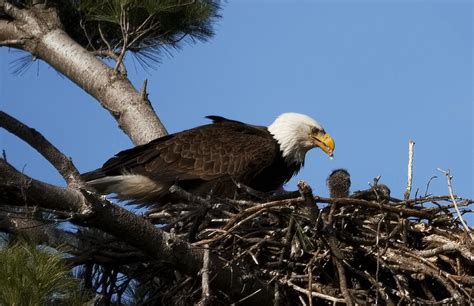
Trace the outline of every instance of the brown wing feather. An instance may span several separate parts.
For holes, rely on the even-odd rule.
[[[269,165],[278,151],[276,142],[266,129],[230,121],[224,121],[188,130],[161,138],[144,145],[120,152],[117,156],[106,162],[103,167],[89,174],[88,180],[98,178],[90,174],[96,174],[102,176],[119,175],[125,173],[132,173],[145,175],[155,180],[171,182],[182,180],[189,180],[198,179],[209,180],[226,176],[230,176],[243,182],[251,179],[262,169]]]
[[[172,138],[156,145],[154,149],[159,152],[156,157],[143,164],[144,168],[140,172],[157,180],[181,180],[198,179],[209,180],[229,175],[238,179],[247,174],[257,172],[259,168],[266,167],[274,157],[276,144],[269,133],[243,124],[228,122],[223,122],[194,129],[179,133]]]

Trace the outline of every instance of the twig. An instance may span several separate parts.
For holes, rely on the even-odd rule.
[[[430,185],[433,180],[437,178],[437,176],[432,176],[427,183],[425,191],[424,197],[427,197],[428,196],[428,192]]]
[[[237,188],[244,191],[246,193],[258,199],[263,199],[267,198],[267,194],[264,194],[266,193],[254,189],[248,186],[233,179],[233,181]]]
[[[452,177],[449,170],[447,171],[440,168],[437,169],[441,172],[444,173],[447,179],[448,191],[457,214],[460,221],[465,231],[468,235],[472,242],[474,239],[470,229],[465,222],[460,211],[459,210],[453,191],[452,186]]]
[[[128,17],[128,8],[124,8],[122,5],[121,9],[120,18],[120,24],[122,32],[123,42],[123,44],[119,55],[116,61],[116,64],[114,70],[115,73],[119,72],[119,69],[123,62],[125,54],[128,49],[129,30],[130,26],[130,25]]]
[[[311,262],[308,269],[308,294],[309,306],[313,306],[312,293],[312,271],[313,267]]]
[[[259,289],[255,291],[241,299],[235,303],[232,304],[232,306],[237,305],[246,300],[254,296],[259,293],[262,289]]]
[[[373,287],[375,287],[377,291],[378,289],[378,294],[383,298],[386,305],[390,306],[394,306],[395,304],[388,294],[385,292],[385,288],[376,282],[375,278],[366,271],[363,272],[358,269],[357,269],[347,262],[343,261],[346,267],[352,272],[362,277],[371,283]]]
[[[408,168],[407,183],[406,190],[404,194],[404,200],[406,201],[409,199],[412,187],[413,173],[413,163],[414,147],[415,143],[412,139],[409,142],[409,151]]]
[[[203,240],[193,243],[193,246],[199,246],[205,244],[210,244],[217,241],[222,239],[227,236],[234,231],[243,224],[248,221],[251,220],[264,211],[265,209],[257,211],[254,214],[250,215],[246,218],[238,222],[232,227],[228,229],[224,229],[224,232],[220,235],[216,237],[209,239]]]
[[[341,260],[337,258],[335,258],[335,263],[339,278],[339,284],[341,291],[343,294],[346,305],[354,305],[353,299],[347,287],[347,279],[344,266],[343,265]]]
[[[119,66],[118,71],[123,75],[127,75],[127,71],[126,67],[123,62],[116,53],[110,50],[97,50],[92,52],[94,55],[102,57],[108,57],[116,62]]]
[[[79,25],[83,31],[84,35],[86,38],[88,42],[86,49],[89,47],[93,50],[95,50],[95,47],[87,30],[84,23],[84,18],[81,18],[79,22]]]
[[[404,193],[404,201],[408,201],[409,200],[412,187],[413,173],[413,163],[414,147],[415,143],[412,139],[409,142],[409,154],[408,163],[407,184],[406,189]],[[402,216],[399,221],[402,226],[402,240],[406,245],[408,238],[408,224],[407,219],[403,216]],[[405,205],[406,208],[409,205]]]
[[[345,300],[340,298],[335,297],[324,294],[318,292],[312,291],[311,294],[312,296],[329,301],[333,302],[334,304],[337,303],[345,303]],[[297,291],[308,295],[309,291],[295,284],[290,281],[287,281],[286,284],[290,286]]]
[[[379,289],[380,291],[379,284],[380,264],[381,259],[380,258],[380,244],[379,246],[380,238],[380,233],[381,225],[384,219],[385,219],[385,214],[379,221],[377,225],[376,242],[376,247],[377,251],[376,256],[376,273],[375,277],[376,287],[376,298],[375,303],[378,304],[379,294]]]
[[[441,270],[438,268],[434,268],[428,265],[424,259],[405,251],[403,252],[396,252],[396,250],[391,248],[386,251],[383,257],[385,257],[387,261],[388,261],[399,266],[391,266],[391,268],[419,273],[432,277],[438,281],[460,304],[462,300],[462,294],[452,286],[449,282],[444,280],[455,281],[446,274],[448,273],[441,273]],[[420,260],[419,261],[413,260],[408,258],[408,256],[413,257]]]
[[[169,189],[170,193],[176,194],[179,197],[184,200],[186,200],[190,202],[195,203],[206,206],[210,206],[211,202],[208,200],[190,193],[183,189],[177,185],[172,185]]]
[[[319,209],[316,203],[312,192],[312,188],[305,181],[301,180],[297,184],[299,192],[304,201],[306,205],[310,210],[311,216],[314,222],[316,220],[319,214]]]
[[[339,286],[344,298],[346,305],[354,305],[353,299],[347,287],[347,279],[343,262],[343,256],[340,250],[337,245],[337,239],[333,236],[329,236],[326,241],[327,244],[331,251],[333,255],[333,259],[335,263],[338,274],[339,280]]]
[[[211,296],[210,292],[209,279],[209,255],[210,251],[209,249],[209,245],[205,244],[207,245],[204,245],[203,258],[203,266],[201,272],[202,294],[201,300],[198,303],[199,306],[204,306],[209,305]]]
[[[301,295],[298,295],[298,299],[299,299],[302,306],[306,306],[306,302],[305,301]]]
[[[286,229],[287,231],[284,240],[284,246],[281,251],[279,259],[279,264],[281,265],[286,254],[291,245],[294,233],[295,224],[295,220],[293,216],[290,216],[290,220],[288,225]]]
[[[428,196],[416,199],[412,199],[405,201],[403,201],[396,204],[405,205],[410,205],[421,204],[429,202],[440,201],[446,201],[451,199],[452,198],[448,195],[444,195],[446,196]]]
[[[229,222],[223,229],[226,230],[230,229],[239,220],[243,218],[265,209],[282,206],[291,205],[301,204],[304,200],[300,197],[296,198],[269,202],[261,204],[256,205],[246,209],[231,219]]]
[[[432,257],[438,255],[438,254],[452,251],[456,251],[458,252],[465,258],[473,263],[474,263],[474,253],[473,253],[466,247],[460,245],[452,241],[447,240],[446,243],[438,247],[430,249],[419,251],[416,253],[420,256],[425,257]]]
[[[144,101],[148,101],[147,86],[147,82],[148,82],[146,78],[143,83],[142,88],[140,90],[140,94],[141,96]]]
[[[315,196],[315,201],[319,203],[326,203],[337,204],[341,206],[358,206],[366,208],[369,208],[391,212],[402,215],[417,217],[425,218],[429,218],[433,217],[433,213],[423,210],[409,208],[405,208],[397,207],[393,205],[381,204],[359,199],[345,198],[338,198],[334,199]]]

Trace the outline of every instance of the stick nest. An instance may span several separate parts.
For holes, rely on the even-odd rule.
[[[338,304],[384,304],[389,305],[414,303],[431,305],[446,304],[473,304],[474,289],[474,246],[467,230],[461,226],[450,196],[428,196],[402,201],[390,198],[388,187],[376,183],[371,189],[340,198],[325,198],[313,196],[311,188],[303,182],[299,182],[299,191],[259,201],[204,199],[187,194],[177,187],[173,191],[188,200],[180,203],[169,204],[148,213],[147,217],[155,223],[166,224],[165,229],[190,242],[196,247],[209,248],[211,252],[246,271],[249,278],[255,278],[274,290],[276,305],[298,304],[305,305]],[[160,285],[163,300],[177,304],[195,303],[200,300],[202,287],[200,278],[192,279],[174,275]],[[226,304],[238,302],[226,293],[211,290],[211,304]],[[454,198],[462,214],[471,213],[473,201]],[[245,297],[241,296],[239,302],[245,304]],[[330,191],[335,197],[337,192]]]

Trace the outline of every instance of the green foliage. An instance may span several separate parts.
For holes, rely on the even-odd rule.
[[[123,49],[144,55],[148,58],[157,59],[163,50],[178,48],[183,39],[192,42],[196,40],[205,41],[214,35],[213,24],[219,16],[219,0],[83,0],[77,1],[61,0],[57,5],[61,13],[61,18],[68,33],[77,41],[91,51],[111,51],[119,55]]]
[[[71,276],[69,268],[62,262],[60,257],[45,250],[38,249],[36,246],[22,242],[18,242],[13,245],[0,249],[0,305],[84,305],[84,296],[79,293],[80,289],[79,281]]]
[[[214,34],[213,25],[219,17],[220,0],[45,0],[41,1],[25,0],[8,0],[13,4],[21,8],[42,7],[38,4],[43,2],[46,7],[54,7],[59,12],[59,17],[66,32],[77,42],[85,48],[99,56],[111,58],[115,60],[122,57],[128,51],[132,51],[142,65],[150,67],[154,63],[159,61],[163,52],[170,54],[170,50],[179,49],[184,42],[208,41]],[[28,67],[31,62],[31,57],[18,62],[19,71]]]
[[[78,3],[78,8],[91,20],[103,21],[113,23],[120,25],[122,12],[125,11],[132,17],[132,24],[136,26],[141,24],[149,16],[164,16],[172,14],[182,14],[183,18],[188,18],[188,22],[198,22],[212,17],[212,7],[205,2],[191,0],[181,1],[165,1],[147,0],[143,1],[131,0],[113,0],[105,1],[83,0]]]

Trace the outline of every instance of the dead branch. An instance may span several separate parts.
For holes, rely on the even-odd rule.
[[[323,198],[301,191],[292,198],[249,205],[249,201],[232,200],[232,205],[214,205],[221,200],[210,198],[194,200],[183,192],[180,203],[164,205],[153,212],[160,215],[160,221],[171,224],[169,229],[184,238],[195,224],[182,218],[179,224],[174,222],[185,211],[192,211],[194,205],[207,205],[209,209],[201,222],[195,245],[205,246],[232,264],[236,264],[255,277],[277,289],[274,296],[284,304],[299,301],[305,304],[331,303],[362,304],[383,303],[389,305],[400,303],[440,303],[450,300],[459,303],[469,303],[472,299],[468,290],[474,280],[473,259],[474,247],[466,239],[460,222],[453,223],[453,204],[450,196],[434,196],[392,201],[390,197],[373,197],[369,200],[353,198]],[[307,206],[313,203],[325,203],[329,205],[319,209],[319,217],[315,220]],[[400,219],[406,219],[406,243],[401,243],[404,235]],[[472,206],[472,200],[462,200],[463,205]],[[331,223],[327,222],[329,214],[333,216]],[[220,296],[220,292],[212,291],[213,295]],[[433,207],[426,203],[438,203]],[[195,302],[203,297],[196,296]]]
[[[472,234],[470,229],[465,222],[461,213],[459,210],[456,199],[455,199],[452,187],[452,176],[451,176],[449,171],[441,170],[443,169],[437,169],[442,172],[443,172],[447,179],[448,190],[452,203],[453,204],[459,219],[464,229],[468,235],[471,241],[474,241],[474,238]]]
[[[404,194],[404,199],[405,201],[409,199],[412,187],[413,175],[413,164],[414,148],[415,142],[411,139],[409,142],[409,151],[408,168],[407,183],[406,190]]]
[[[201,272],[202,290],[202,297],[198,304],[200,306],[205,306],[209,305],[211,296],[210,287],[209,282],[210,284],[209,271],[209,257],[210,253],[208,245],[204,245],[204,249],[203,264]]]
[[[3,160],[0,160],[0,199],[7,204],[22,206],[27,205],[67,211],[74,213],[72,222],[82,226],[95,227],[120,239],[151,257],[170,264],[177,269],[188,275],[197,275],[202,266],[203,249],[195,248],[173,235],[160,230],[144,219],[122,208],[88,193],[68,188],[61,188],[34,180],[17,171]],[[261,293],[248,300],[262,304],[261,298],[271,301],[270,294],[260,282],[245,277],[240,273],[241,269],[231,264],[227,266],[216,255],[210,254],[210,262],[215,272],[213,284],[221,290],[231,292],[231,288],[237,284],[242,288],[243,282],[252,284],[253,289],[261,287]],[[140,239],[136,239],[139,232]]]

